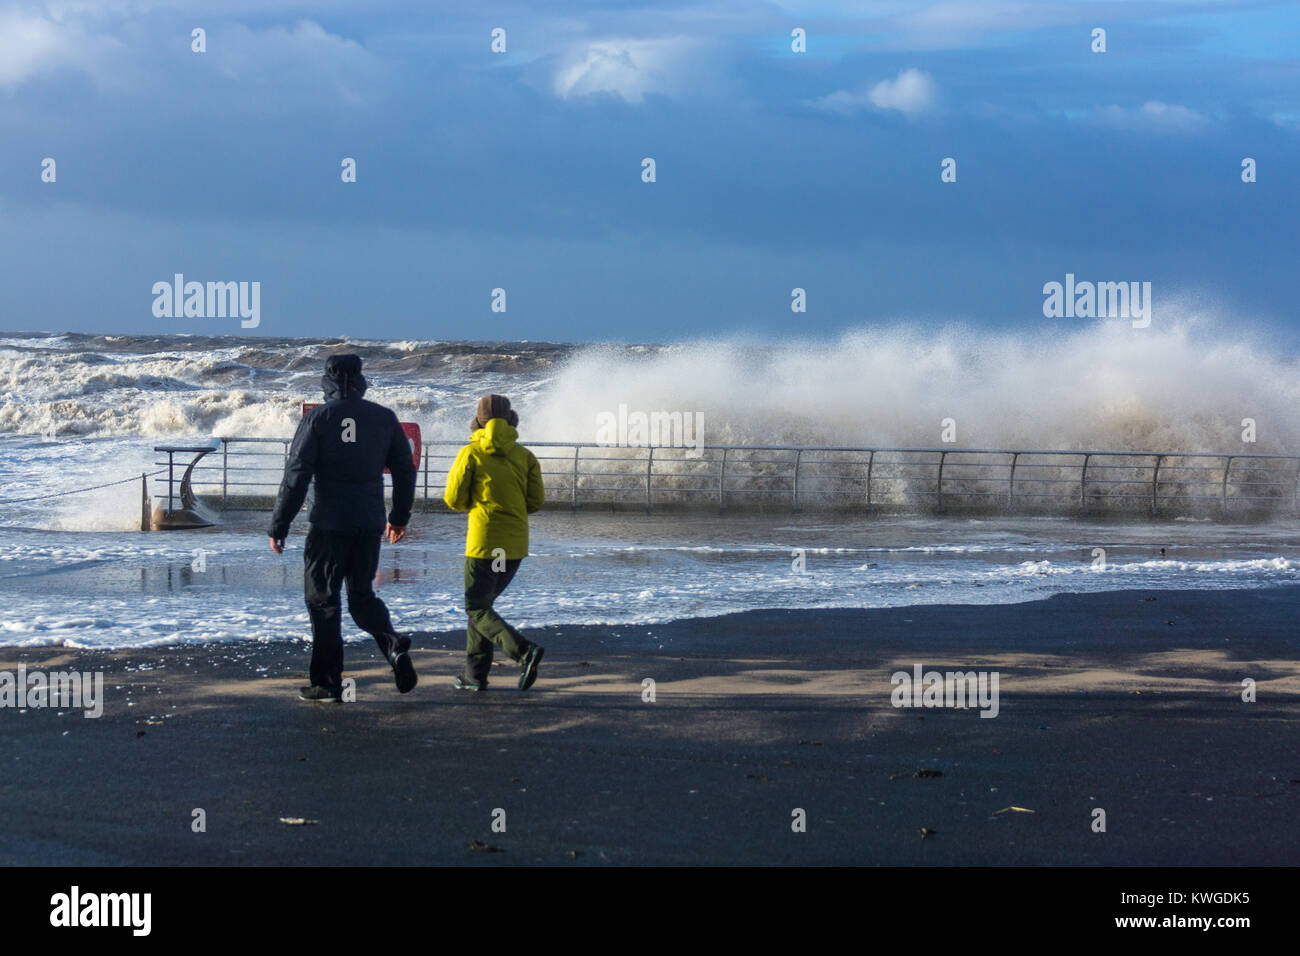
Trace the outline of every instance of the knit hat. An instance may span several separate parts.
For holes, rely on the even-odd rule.
[[[326,359],[324,374],[322,378],[322,387],[327,399],[345,398],[354,393],[359,397],[363,395],[367,388],[367,382],[361,371],[362,359],[356,354],[333,355]]]
[[[512,428],[518,425],[518,415],[511,407],[510,401],[506,396],[494,394],[483,395],[479,401],[475,417],[471,420],[471,432],[485,427],[488,421],[494,418],[504,419]]]

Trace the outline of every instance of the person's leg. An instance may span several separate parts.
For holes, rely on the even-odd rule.
[[[375,533],[355,535],[349,543],[345,581],[348,592],[349,611],[357,625],[371,634],[388,662],[392,665],[397,688],[400,693],[408,693],[419,681],[409,654],[410,638],[394,633],[387,606],[374,594],[373,583],[379,560],[381,536]]]
[[[488,679],[493,658],[493,646],[489,638],[477,629],[470,608],[482,605],[485,601],[489,607],[496,594],[496,575],[491,570],[491,560],[465,557],[465,601],[468,617],[467,631],[465,680],[483,685]]]
[[[313,686],[337,689],[342,685],[343,653],[340,624],[340,585],[343,575],[339,560],[337,542],[329,533],[314,529],[309,529],[304,550],[304,585],[305,599],[313,634],[313,646],[310,670],[310,682]]]
[[[512,559],[505,562],[505,566],[503,571],[497,573],[493,596],[494,600],[502,593],[506,590],[516,574],[522,562],[522,559]]]
[[[515,659],[521,668],[519,683],[520,690],[527,690],[536,682],[538,666],[545,650],[539,645],[524,638],[511,628],[511,633],[515,634],[518,640],[520,654]],[[510,584],[522,563],[522,559],[513,559],[506,562],[505,569],[497,574],[495,596],[498,597]]]
[[[348,550],[345,576],[350,614],[357,626],[371,634],[385,658],[390,661],[395,652],[409,650],[410,638],[400,637],[394,633],[386,604],[374,593],[373,582],[380,558],[381,534],[361,534],[352,539]]]
[[[466,609],[469,620],[470,641],[477,635],[477,646],[481,647],[484,640],[499,647],[514,661],[519,661],[532,645],[493,610],[494,601],[511,581],[518,569],[522,559],[507,560],[504,571],[492,571],[492,559],[466,558]]]

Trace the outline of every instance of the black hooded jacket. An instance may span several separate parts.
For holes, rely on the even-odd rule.
[[[416,474],[411,448],[393,410],[363,399],[366,385],[358,355],[341,355],[328,358],[322,382],[326,403],[308,412],[301,421],[293,439],[268,532],[271,539],[282,540],[303,504],[309,485],[315,480],[315,500],[308,519],[313,527],[328,531],[377,533],[385,529],[383,470],[388,467],[392,475],[393,503],[386,522],[399,527],[407,526],[414,500]]]

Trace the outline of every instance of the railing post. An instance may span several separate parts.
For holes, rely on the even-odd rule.
[[[174,480],[173,468],[174,458],[174,453],[169,451],[168,454],[169,458],[168,467],[168,511],[174,510],[173,496]]]
[[[147,483],[147,475],[142,472],[141,505],[141,532],[147,532],[151,531],[151,519]]]
[[[719,505],[720,511],[725,509],[725,471],[727,458],[729,449],[724,446],[720,465],[719,484]]]
[[[1151,509],[1151,513],[1153,517],[1157,515],[1158,511],[1158,479],[1160,467],[1164,456],[1156,454],[1153,475]]]
[[[1087,509],[1086,486],[1086,481],[1087,469],[1091,455],[1085,453],[1081,471],[1080,490],[1080,502],[1081,510],[1086,513]]]
[[[871,485],[874,460],[874,455],[875,449],[870,449],[869,454],[866,482],[866,505],[868,509],[871,507]]]
[[[1225,518],[1228,513],[1228,483],[1230,467],[1234,456],[1227,456],[1226,458],[1222,481],[1222,497],[1221,512]]]
[[[652,445],[648,447],[648,452],[646,476],[646,508],[648,514],[651,511],[652,505],[652,477],[654,446]]]
[[[1013,452],[1009,476],[1009,486],[1008,507],[1014,509],[1015,480],[1016,468],[1019,456],[1019,452]]]
[[[228,491],[228,460],[229,440],[223,437],[222,442],[223,449],[222,468],[222,499],[223,507],[227,505]]]
[[[796,450],[796,454],[793,475],[793,510],[799,511],[799,487],[798,483],[799,477],[799,469],[801,458],[802,448]]]
[[[571,501],[572,509],[576,510],[578,506],[579,459],[579,455],[581,450],[582,445],[574,445],[574,451],[572,481],[571,490]]]
[[[940,455],[937,488],[937,509],[942,513],[944,504],[943,499],[943,490],[942,486],[944,466],[948,451],[941,451]]]

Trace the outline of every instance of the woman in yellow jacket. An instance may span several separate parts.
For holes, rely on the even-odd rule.
[[[519,690],[527,690],[534,682],[545,649],[523,637],[497,614],[492,604],[510,583],[528,552],[528,515],[538,510],[544,502],[544,489],[540,467],[533,453],[517,443],[518,417],[505,396],[490,394],[482,397],[471,425],[471,442],[461,449],[448,474],[444,500],[450,509],[469,512],[465,570],[465,602],[468,618],[466,671],[453,682],[458,689],[478,691],[486,689],[495,645],[520,665]]]

